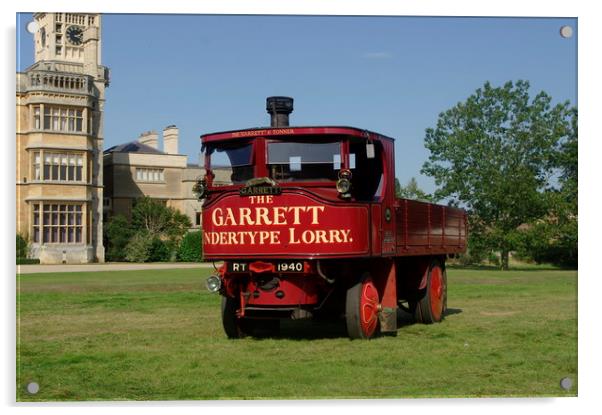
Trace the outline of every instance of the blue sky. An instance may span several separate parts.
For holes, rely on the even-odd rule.
[[[488,80],[498,86],[509,80],[530,80],[533,95],[543,89],[557,102],[568,100],[577,105],[577,20],[573,18],[348,17],[322,16],[218,16],[196,15],[106,14],[103,18],[102,63],[111,68],[111,84],[106,94],[105,148],[135,139],[141,132],[154,129],[160,132],[166,125],[175,124],[180,128],[180,152],[188,155],[190,164],[198,161],[199,135],[217,131],[269,125],[264,99],[271,95],[286,95],[295,98],[295,109],[290,119],[293,125],[346,125],[373,130],[396,138],[396,174],[402,183],[416,176],[420,187],[429,192],[434,190],[433,180],[418,173],[429,152],[423,146],[425,128],[434,126],[439,113],[463,100]],[[24,30],[31,14],[18,14],[17,70],[25,70],[33,61],[32,36]],[[567,39],[560,36],[559,30],[562,25],[572,25],[574,36]]]

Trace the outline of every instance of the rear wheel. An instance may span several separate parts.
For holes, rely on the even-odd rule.
[[[447,280],[445,270],[438,260],[434,260],[430,265],[427,276],[427,283],[425,289],[421,291],[421,298],[417,301],[414,312],[414,315],[417,322],[425,324],[430,324],[442,321],[446,309],[447,295]]]
[[[378,315],[379,299],[378,292],[374,284],[372,279],[369,275],[365,275],[357,283],[347,290],[346,303],[346,317],[347,331],[350,338],[355,339],[370,339],[376,334],[379,324]]]

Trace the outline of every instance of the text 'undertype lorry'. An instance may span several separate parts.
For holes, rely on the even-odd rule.
[[[206,175],[196,184],[196,191],[203,204],[203,252],[206,260],[224,262],[207,281],[208,290],[222,294],[222,325],[228,337],[235,338],[278,330],[281,320],[320,317],[344,317],[349,338],[369,339],[379,333],[397,333],[397,308],[413,313],[418,323],[440,322],[445,315],[447,286],[445,259],[465,251],[467,235],[466,213],[461,209],[395,197],[394,139],[373,132],[351,127],[323,126],[298,127],[289,125],[289,115],[293,110],[293,99],[288,97],[268,97],[267,110],[271,117],[271,126],[201,135]],[[219,169],[229,175],[228,180],[214,180]]]

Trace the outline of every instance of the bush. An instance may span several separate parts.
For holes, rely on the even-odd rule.
[[[167,243],[156,237],[153,238],[150,246],[149,253],[148,262],[165,262],[169,261],[171,256],[169,247]]]
[[[126,260],[132,262],[161,262],[178,260],[180,243],[191,224],[188,217],[175,209],[150,198],[144,197],[135,202],[132,212],[131,224],[123,215],[117,215],[105,223],[104,235],[107,259],[111,261],[121,261]]]
[[[114,216],[108,221],[104,223],[104,235],[106,251],[106,259],[109,261],[124,261],[126,254],[126,247],[134,232],[132,230],[125,216],[121,215]]]
[[[163,240],[168,239],[176,243],[180,241],[187,231],[191,224],[188,217],[172,207],[169,207],[157,201],[147,197],[143,197],[135,202],[132,212],[132,228],[138,230],[146,230],[150,235],[157,236],[161,236]]]
[[[27,258],[28,254],[28,243],[26,239],[26,238],[19,234],[16,234],[16,257],[17,259],[21,258],[22,259]]]
[[[147,232],[138,232],[133,236],[127,244],[125,248],[125,260],[132,262],[147,262],[150,256],[151,248],[153,242],[153,238],[151,238]]]
[[[39,259],[27,258],[17,258],[16,261],[16,265],[36,264],[40,264],[40,260]]]
[[[201,262],[203,258],[202,257],[202,231],[193,231],[186,234],[182,240],[178,252],[178,260],[185,262]]]

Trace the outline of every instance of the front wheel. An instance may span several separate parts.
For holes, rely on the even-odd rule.
[[[370,339],[376,334],[379,323],[378,313],[379,305],[379,295],[371,277],[365,274],[357,283],[347,290],[346,303],[346,319],[347,331],[350,338],[355,339]]]
[[[242,338],[249,334],[246,328],[245,321],[239,318],[236,313],[239,307],[240,303],[238,300],[230,297],[222,297],[221,312],[223,327],[227,337],[231,339]]]
[[[426,288],[421,291],[421,299],[415,304],[414,316],[417,322],[425,324],[430,324],[441,321],[443,319],[447,304],[447,282],[446,273],[444,267],[435,259],[431,264],[428,271]]]

